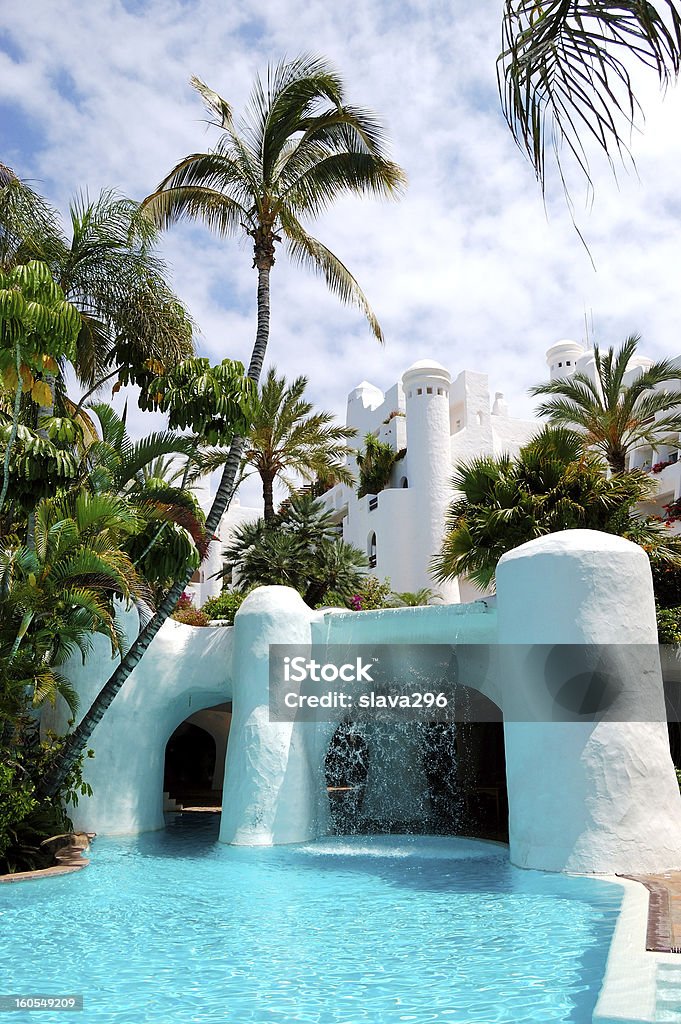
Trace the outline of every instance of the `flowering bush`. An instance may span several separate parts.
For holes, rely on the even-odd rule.
[[[185,592],[181,596],[178,601],[176,608],[172,615],[172,618],[184,624],[195,626],[205,626],[209,624],[209,617],[202,611],[194,607],[192,597]]]
[[[652,465],[651,470],[652,473],[659,473],[668,466],[672,464],[672,460],[665,460],[656,463]]]

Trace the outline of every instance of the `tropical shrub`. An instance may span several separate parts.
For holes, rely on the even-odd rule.
[[[171,614],[173,619],[184,624],[194,626],[207,626],[210,620],[208,615],[202,610],[197,609],[194,605],[192,597],[186,593],[183,593],[178,601],[175,611]]]
[[[619,473],[607,476],[605,463],[592,452],[585,452],[583,435],[565,428],[545,427],[539,435],[522,448],[517,458],[482,456],[458,466],[453,481],[458,496],[450,506],[446,519],[447,530],[440,554],[432,561],[435,578],[444,581],[463,574],[483,591],[494,585],[496,565],[503,554],[525,542],[552,532],[578,528],[599,530],[625,537],[642,546],[654,563],[681,565],[681,546],[659,520],[638,514],[637,503],[651,494],[651,480],[641,472]]]
[[[230,625],[234,625],[234,618],[238,610],[250,591],[242,590],[234,590],[230,591],[224,591],[219,595],[205,602],[201,610],[209,620],[221,620],[226,622]]]
[[[666,608],[662,608],[658,605],[656,609],[658,636],[658,640],[660,644],[667,644],[677,646],[681,646],[681,607]]]
[[[359,473],[359,478],[357,494],[360,498],[367,494],[378,494],[389,485],[391,473],[395,463],[404,457],[406,450],[395,452],[391,445],[381,441],[372,434],[367,434],[364,439],[364,449],[357,452],[356,457]]]
[[[311,608],[319,605],[331,590],[348,599],[362,584],[364,570],[368,563],[366,556],[358,549],[346,543],[338,536],[335,524],[321,502],[306,494],[298,494],[291,497],[269,523],[263,518],[235,529],[231,543],[224,552],[225,569],[221,575],[234,572],[238,577],[240,590],[247,590],[260,585],[283,585],[295,588]]]
[[[364,578],[360,586],[350,599],[347,606],[354,610],[359,611],[374,610],[389,607],[392,591],[389,577],[381,581],[377,577],[370,575]]]

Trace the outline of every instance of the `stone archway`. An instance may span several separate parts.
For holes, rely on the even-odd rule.
[[[231,701],[196,711],[176,727],[166,743],[163,787],[166,810],[187,809],[200,809],[221,810],[225,762],[231,719]]]

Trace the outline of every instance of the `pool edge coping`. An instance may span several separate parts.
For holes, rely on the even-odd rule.
[[[679,966],[679,954],[650,951],[646,949],[649,913],[649,891],[643,882],[617,875],[598,875],[593,877],[618,885],[624,890],[621,906],[611,941],[602,984],[592,1018],[593,1024],[656,1024],[657,983],[658,967],[663,964]]]

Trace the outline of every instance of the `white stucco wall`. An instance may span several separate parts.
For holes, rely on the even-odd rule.
[[[164,827],[162,803],[165,745],[178,725],[197,711],[230,700],[232,696],[231,676],[232,629],[228,627],[190,627],[170,619],[166,622],[92,734],[89,745],[95,752],[95,757],[84,761],[84,779],[93,787],[93,797],[80,797],[78,806],[70,813],[76,828],[108,835],[139,833]],[[96,636],[92,654],[84,667],[79,659],[74,659],[64,668],[80,694],[80,715],[84,713],[114,669],[116,662],[111,659],[110,646],[104,637]],[[134,610],[127,615],[127,627],[131,636],[137,633],[137,614]]]
[[[629,685],[628,712],[619,720],[593,724],[555,721],[541,663],[527,658],[525,645],[563,644],[655,645],[655,617],[648,561],[641,548],[619,538],[587,531],[568,531],[531,542],[506,555],[500,564],[497,608],[486,603],[395,609],[361,613],[309,610],[296,592],[280,587],[259,588],[244,601],[233,628],[192,628],[167,622],[92,736],[97,756],[86,768],[96,795],[81,802],[76,815],[77,827],[108,834],[145,831],[162,826],[161,800],[165,744],[176,727],[196,712],[231,699],[233,710],[223,789],[222,841],[250,846],[307,841],[324,834],[329,820],[323,761],[332,735],[345,713],[339,709],[333,722],[269,722],[269,644],[277,643],[387,645],[396,679],[404,673],[409,644],[446,644],[460,657],[460,680],[483,693],[504,711],[512,861],[520,866],[555,871],[643,873],[681,868],[681,801],[670,757],[663,714],[662,680],[657,661],[641,675],[633,655],[620,660],[622,680]],[[423,801],[424,785],[408,731],[380,757],[380,727],[375,730],[365,798],[368,808],[378,806],[404,772],[401,814],[406,820]],[[102,641],[86,670],[73,663],[69,671],[83,697],[83,711],[111,670],[111,659]]]
[[[583,529],[553,534],[521,546],[500,559],[497,574],[500,643],[507,652],[503,682],[511,860],[519,866],[545,870],[593,872],[652,872],[681,867],[681,798],[670,756],[659,658],[649,676],[624,679],[633,694],[627,709],[617,715],[618,720],[596,723],[551,721],[545,681],[539,670],[528,668],[525,644],[563,644],[649,645],[656,650],[657,638],[651,574],[648,560],[641,547],[617,537]],[[620,671],[637,673],[634,646],[629,662],[623,657]],[[533,721],[543,705],[543,721]]]

